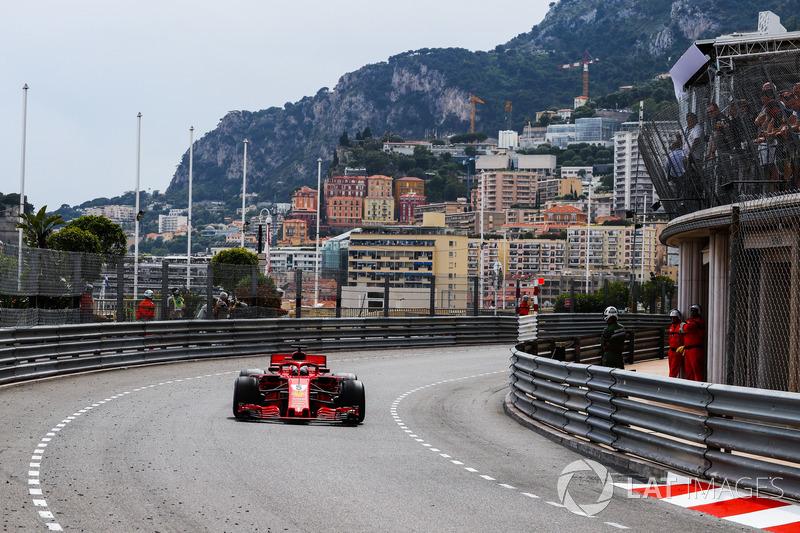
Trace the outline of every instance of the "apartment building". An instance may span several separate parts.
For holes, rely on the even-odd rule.
[[[415,193],[419,196],[425,196],[424,180],[416,177],[403,177],[398,179],[394,180],[394,195],[395,203],[399,205],[401,196],[408,194]]]
[[[567,229],[568,258],[567,267],[577,272],[586,270],[587,257],[590,271],[622,271],[632,273],[637,282],[647,281],[649,273],[660,271],[659,265],[666,256],[666,248],[658,239],[659,230],[657,225],[649,224],[637,229],[632,226],[606,226],[572,227]]]
[[[159,215],[158,220],[158,233],[174,233],[180,231],[186,232],[188,225],[188,216],[170,213],[169,215]]]
[[[415,219],[415,211],[421,206],[425,204],[426,199],[424,195],[421,195],[416,192],[411,192],[400,196],[397,207],[398,207],[398,214],[397,219],[399,224],[408,225],[413,223]]]
[[[364,200],[362,197],[350,196],[334,196],[326,199],[326,206],[325,211],[328,224],[331,228],[339,231],[354,228],[361,225],[364,206]]]
[[[424,218],[422,226],[406,226],[363,228],[361,232],[351,234],[348,252],[348,284],[358,286],[363,298],[371,298],[368,293],[378,293],[388,278],[395,303],[403,294],[402,289],[423,289],[422,294],[429,294],[432,277],[436,279],[434,287],[437,307],[466,308],[467,296],[466,286],[468,238],[444,227],[444,214],[431,213]],[[408,293],[409,298],[416,293]]]
[[[535,277],[549,275],[556,275],[563,272],[567,263],[567,242],[563,240],[537,239],[526,239],[509,241],[508,267],[507,271],[509,275],[516,277]]]
[[[278,244],[283,245],[301,246],[304,245],[314,244],[314,240],[309,236],[308,225],[305,220],[294,218],[284,220],[283,225],[283,238],[278,241]]]
[[[323,192],[326,205],[329,199],[335,197],[354,197],[361,198],[365,197],[367,193],[366,188],[366,176],[347,175],[343,176],[334,176],[325,179],[323,186]]]
[[[92,207],[88,207],[83,210],[84,215],[88,215],[101,216],[107,218],[113,222],[117,223],[128,222],[134,222],[136,213],[135,207],[131,206],[113,205],[106,205],[108,206]]]
[[[474,200],[475,210],[481,210],[481,195],[484,190],[487,198],[482,207],[486,211],[502,212],[516,204],[535,206],[539,180],[542,175],[531,172],[509,171],[494,171],[492,172],[482,172],[479,177],[479,184],[472,192]]]
[[[614,137],[614,186],[615,200],[614,209],[617,216],[624,216],[625,210],[631,210],[638,214],[649,214],[653,212],[651,206],[658,198],[646,167],[639,151],[638,141],[639,133],[639,124],[635,122],[626,122]]]
[[[392,190],[393,181],[391,177],[380,175],[374,175],[368,177],[366,181],[367,187],[367,195],[364,199],[364,208],[362,220],[362,225],[368,227],[377,227],[387,225],[395,222],[395,205]]]

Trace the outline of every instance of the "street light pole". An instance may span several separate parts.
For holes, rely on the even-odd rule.
[[[484,280],[484,257],[483,253],[484,241],[484,220],[485,222],[484,210],[486,201],[485,198],[485,174],[482,170],[480,175],[481,185],[480,224],[480,234],[481,234],[479,250],[479,281],[480,279],[479,288],[479,308],[483,308]]]
[[[27,118],[27,100],[28,84],[23,85],[23,110],[22,133],[21,167],[20,190],[20,202],[18,215],[21,216],[24,214],[25,195],[25,176],[26,154],[26,140]],[[18,241],[18,286],[21,290],[22,276],[22,257],[23,235],[23,228],[20,227],[18,232],[19,236]]]
[[[271,271],[270,244],[270,235],[272,219],[271,214],[269,208],[262,208],[259,214],[259,218],[266,223],[267,228],[266,241],[266,254],[265,271],[265,275],[269,275]],[[266,211],[267,215],[266,219],[263,218],[263,212]]]
[[[137,115],[137,150],[136,173],[135,203],[136,205],[135,210],[136,216],[135,221],[134,254],[134,281],[133,296],[135,302],[138,298],[138,267],[139,245],[140,193],[140,166],[141,144],[141,121],[142,115],[140,111]]]
[[[191,276],[191,258],[192,236],[192,195],[193,173],[193,133],[194,129],[192,125],[190,128],[189,168],[188,183],[188,215],[187,238],[187,275],[186,288],[188,292],[190,290]]]
[[[317,194],[317,202],[316,237],[315,266],[315,307],[317,307],[319,298],[319,281],[320,259],[320,238],[319,234],[320,228],[320,215],[321,197],[322,193],[321,188],[321,167],[322,159],[318,157],[318,171]]]
[[[244,250],[245,246],[245,217],[246,195],[246,186],[247,164],[247,150],[248,140],[246,139],[242,142],[244,143],[243,166],[243,176],[242,199],[242,230],[241,246]]]

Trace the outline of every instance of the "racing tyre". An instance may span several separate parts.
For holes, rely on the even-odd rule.
[[[259,402],[260,398],[258,387],[258,381],[255,377],[249,376],[239,376],[234,383],[233,404],[233,413],[236,418],[245,418],[246,414],[238,412],[239,403],[251,404],[255,404]]]
[[[342,390],[336,402],[337,406],[344,407],[358,407],[358,416],[353,420],[357,423],[363,422],[365,415],[365,392],[363,382],[356,380],[346,380],[342,382]]]
[[[356,374],[352,373],[343,373],[339,374],[335,374],[345,380],[356,380],[358,379]]]
[[[265,374],[264,370],[262,369],[245,369],[240,371],[240,376],[248,376],[252,374]]]

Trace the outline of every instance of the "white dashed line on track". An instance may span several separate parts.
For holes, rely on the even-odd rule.
[[[489,372],[445,380],[436,382],[407,391],[396,398],[390,405],[390,416],[406,434],[424,447],[444,458],[449,459],[452,464],[462,467],[467,472],[476,474],[485,481],[496,482],[497,486],[509,490],[517,491],[518,489],[510,484],[498,482],[495,478],[485,474],[481,474],[478,469],[466,465],[461,461],[453,458],[448,454],[430,444],[420,437],[402,421],[401,417],[397,414],[397,409],[402,400],[412,394],[425,389],[452,382],[488,376],[507,372],[508,370]],[[518,493],[532,500],[541,500],[540,496],[527,492],[520,492]],[[612,522],[604,522],[605,525],[619,529],[630,529],[623,525]],[[547,504],[557,508],[566,509],[562,503],[542,500]],[[583,515],[587,518],[596,518],[595,516]]]
[[[56,520],[52,511],[48,510],[47,500],[43,498],[43,491],[41,483],[41,466],[46,448],[60,431],[84,414],[104,404],[133,393],[164,385],[171,384],[191,379],[197,379],[235,374],[239,372],[225,372],[221,373],[210,374],[193,378],[178,379],[137,388],[122,392],[91,404],[73,413],[54,426],[40,441],[31,455],[31,461],[28,465],[27,477],[28,493],[39,518],[43,521],[44,526],[50,531],[63,531],[63,527]]]

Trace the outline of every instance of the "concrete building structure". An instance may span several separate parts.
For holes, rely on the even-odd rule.
[[[437,306],[447,308],[465,308],[467,304],[467,260],[468,238],[445,227],[443,213],[427,213],[421,226],[406,226],[363,228],[361,232],[351,234],[348,252],[348,284],[359,288],[364,301],[370,299],[369,293],[380,293],[381,302],[383,298],[382,289],[387,278],[390,285],[390,299],[404,298],[402,289],[422,289],[430,291],[433,276],[435,276],[435,297]],[[360,305],[347,305],[354,308]]]
[[[639,124],[634,122],[623,123],[622,128],[614,134],[614,188],[615,200],[614,212],[621,217],[627,209],[639,214],[653,214],[652,204],[658,200],[658,195],[656,194],[645,163],[640,154],[638,142],[639,134]]]

